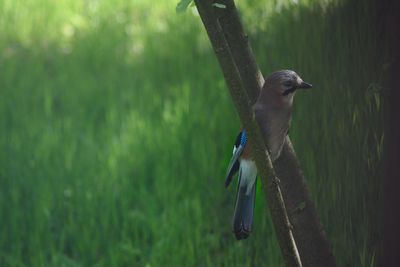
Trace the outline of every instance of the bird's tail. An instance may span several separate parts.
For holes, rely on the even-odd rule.
[[[256,173],[247,171],[241,168],[239,172],[239,182],[233,219],[233,231],[235,235],[237,240],[246,239],[250,234],[253,221],[253,216],[255,200],[256,186]]]

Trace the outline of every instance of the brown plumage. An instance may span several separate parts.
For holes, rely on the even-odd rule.
[[[293,99],[297,89],[305,89],[313,87],[310,84],[303,82],[299,75],[293,71],[289,70],[280,70],[282,71],[277,71],[268,76],[257,100],[253,107],[256,118],[259,124],[266,144],[269,149],[271,158],[274,161],[279,157],[286,134],[287,135],[291,122]]]

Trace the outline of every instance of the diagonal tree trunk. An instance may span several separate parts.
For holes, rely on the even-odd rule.
[[[210,1],[199,0],[195,0],[196,5],[207,31],[222,69],[226,81],[235,105],[239,113],[240,118],[249,135],[249,144],[253,152],[260,175],[263,182],[263,187],[264,191],[268,191],[268,202],[279,241],[284,257],[287,266],[302,266],[294,240],[292,232],[276,177],[269,157],[253,112],[251,108],[251,103],[243,87],[241,78],[219,23],[214,15],[213,9]],[[267,185],[266,177],[270,177]]]
[[[249,139],[263,185],[263,189],[267,194],[268,202],[275,228],[286,265],[291,266],[336,266],[336,262],[317,214],[315,206],[311,199],[297,158],[289,137],[287,137],[280,158],[272,165],[252,111],[251,106],[256,100],[264,80],[254,58],[247,36],[244,31],[235,6],[233,0],[219,0],[218,4],[224,4],[223,8],[213,7],[213,0],[194,0],[217,57],[237,110],[243,125],[249,133]]]

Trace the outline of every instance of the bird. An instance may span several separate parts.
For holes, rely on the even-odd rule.
[[[256,102],[252,107],[270,156],[272,162],[278,159],[281,153],[285,138],[288,133],[291,122],[294,95],[298,89],[307,89],[312,88],[312,85],[303,81],[301,77],[295,72],[291,70],[280,70],[272,73],[267,77]],[[243,127],[237,136],[233,149],[233,154],[227,168],[225,179],[225,187],[228,187],[231,182],[234,175],[238,172],[238,182],[235,206],[232,222],[233,231],[237,240],[240,240],[248,238],[252,229],[257,177],[257,168],[255,162],[250,153],[248,143],[248,135]]]

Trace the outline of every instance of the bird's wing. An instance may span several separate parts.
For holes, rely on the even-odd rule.
[[[239,162],[238,160],[242,153],[246,144],[247,140],[247,136],[245,131],[243,129],[238,135],[236,139],[233,150],[233,154],[227,169],[225,181],[225,187],[228,187],[232,179],[232,178],[239,169]]]

